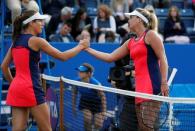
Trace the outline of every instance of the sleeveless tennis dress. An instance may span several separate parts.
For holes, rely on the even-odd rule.
[[[29,39],[33,36],[30,34],[21,34],[13,45],[11,49],[11,51],[13,59],[14,64],[16,68],[16,74],[13,80],[10,85],[8,92],[7,99],[6,101],[7,105],[19,107],[30,107],[41,104],[45,102],[45,95],[43,89],[41,85],[41,81],[40,77],[39,68],[40,52],[38,51],[39,52],[34,51],[28,47],[28,43]]]
[[[157,57],[154,51],[151,46],[145,43],[144,39],[147,32],[146,30],[141,37],[138,40],[134,38],[131,39],[128,44],[128,48],[130,51],[130,55],[134,62],[135,66],[135,73],[136,71],[135,78],[136,92],[146,93],[151,94],[158,94],[160,93],[161,77],[160,69]],[[136,98],[136,104],[138,104],[144,101],[148,101],[146,99]]]

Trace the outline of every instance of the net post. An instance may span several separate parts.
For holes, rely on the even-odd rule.
[[[64,99],[63,98],[64,94],[63,90],[64,92],[64,81],[63,83],[62,79],[60,79],[60,114],[59,112],[60,116],[59,115],[60,119],[60,131],[64,131],[63,117],[64,115],[64,106],[63,108]]]

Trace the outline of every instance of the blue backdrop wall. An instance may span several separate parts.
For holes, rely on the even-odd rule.
[[[179,70],[178,71],[174,80],[174,83],[180,83],[184,84],[195,83],[195,62],[194,58],[195,54],[195,45],[180,45],[166,44],[165,46],[165,50],[167,55],[168,63],[170,67],[175,67]],[[108,86],[109,84],[107,80],[109,69],[112,66],[114,66],[114,63],[109,63],[99,60],[85,52],[86,51],[82,51],[80,54],[75,57],[64,62],[51,58],[55,63],[54,69],[53,67],[51,71],[51,72],[53,76],[58,76],[62,75],[68,78],[75,78],[77,75],[75,68],[79,66],[81,63],[86,62],[91,63],[95,68],[94,76],[104,85]],[[101,51],[107,52],[111,52],[119,46],[118,44],[91,44],[91,47]],[[52,45],[62,51],[65,50],[69,49],[75,46],[76,44],[53,43],[52,43]]]

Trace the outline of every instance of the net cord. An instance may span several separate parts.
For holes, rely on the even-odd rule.
[[[178,98],[163,96],[154,95],[150,94],[137,92],[124,90],[110,87],[108,87],[100,85],[96,85],[82,82],[69,79],[62,76],[61,77],[57,77],[51,76],[44,74],[42,74],[42,78],[48,80],[52,81],[57,82],[61,80],[66,83],[82,87],[87,87],[87,88],[99,90],[109,92],[115,93],[128,96],[140,97],[146,99],[151,99],[163,102],[174,103],[183,103],[190,104],[195,103],[195,98],[184,98],[182,97]]]

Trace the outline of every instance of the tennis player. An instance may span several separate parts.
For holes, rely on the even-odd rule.
[[[28,117],[30,111],[37,123],[39,131],[51,131],[50,117],[48,107],[45,101],[45,95],[41,86],[40,79],[39,67],[40,53],[41,50],[57,59],[64,61],[76,55],[83,49],[87,47],[89,42],[86,42],[86,40],[83,40],[75,47],[66,51],[62,52],[51,46],[45,39],[38,37],[41,32],[44,25],[44,19],[47,17],[38,13],[40,12],[30,11],[26,11],[17,17],[14,22],[14,28],[12,36],[12,40],[13,42],[11,47],[8,51],[1,65],[2,70],[5,77],[10,83],[10,86],[8,92],[6,101],[7,105],[12,106],[12,131],[23,131],[26,129]],[[14,64],[16,68],[16,75],[14,79],[10,72],[9,66],[13,59]]]
[[[136,34],[137,38],[131,38],[128,40],[121,46],[115,50],[111,53],[105,53],[91,48],[87,48],[86,51],[99,59],[103,60],[107,62],[112,62],[120,59],[129,54],[133,60],[135,65],[135,78],[136,92],[139,92],[158,95],[161,92],[163,96],[167,96],[168,94],[167,76],[168,68],[167,60],[162,40],[155,30],[158,26],[155,20],[155,15],[153,12],[152,14],[146,10],[141,8],[136,8],[133,12],[129,13],[125,13],[129,18],[128,22],[130,30]],[[146,99],[136,98],[136,111],[138,118],[139,130],[144,131],[152,130],[144,125],[141,118],[142,106],[143,103],[148,102],[153,106],[153,101]],[[160,104],[157,104],[157,110]],[[156,115],[154,117],[150,119],[155,119]],[[149,123],[152,125],[154,123]]]

